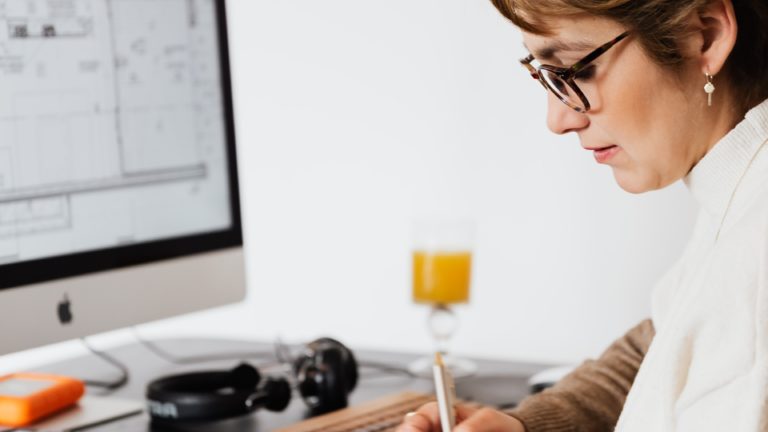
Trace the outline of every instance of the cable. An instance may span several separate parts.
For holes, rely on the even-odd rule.
[[[395,366],[384,363],[373,361],[360,361],[359,364],[361,367],[378,370],[387,373],[402,375],[406,376],[410,378],[424,378],[420,376],[403,367]]]
[[[284,365],[291,366],[294,362],[294,357],[291,353],[290,347],[279,338],[275,338],[273,352],[224,352],[212,355],[179,357],[161,348],[154,342],[144,338],[140,335],[135,327],[131,327],[135,338],[142,345],[157,356],[170,363],[179,365],[183,365],[215,361],[250,358],[265,359],[277,361],[277,365]],[[364,368],[379,370],[387,374],[392,374],[403,375],[412,378],[422,378],[418,375],[413,373],[405,368],[374,361],[362,361],[358,364]],[[375,378],[380,376],[369,376],[366,378]]]
[[[374,361],[358,361],[358,365],[362,368],[372,369],[381,371],[387,374],[395,374],[404,375],[411,378],[418,378],[420,377],[405,368]],[[275,356],[280,364],[291,366],[295,361],[295,357],[291,355],[290,347],[279,338],[276,338],[274,343],[275,349]],[[383,375],[370,375],[365,378],[376,378]]]
[[[292,365],[295,359],[293,357],[287,344],[285,344],[279,336],[275,339],[274,344],[275,356],[280,364]]]
[[[100,358],[113,366],[120,371],[120,377],[115,380],[110,382],[84,379],[83,381],[87,386],[103,388],[112,391],[124,386],[128,382],[130,374],[128,369],[125,365],[115,358],[106,353],[107,352],[100,351],[92,347],[85,338],[80,338],[81,343],[94,355]]]
[[[145,339],[140,335],[135,327],[131,327],[135,339],[142,345],[157,356],[172,364],[181,365],[200,363],[224,360],[243,359],[249,358],[252,359],[265,359],[274,360],[274,354],[262,352],[224,352],[212,355],[204,355],[180,357],[172,354],[159,347],[155,342]]]

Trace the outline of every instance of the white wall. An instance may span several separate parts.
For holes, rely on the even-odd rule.
[[[682,185],[636,197],[617,188],[609,168],[597,165],[591,154],[581,149],[575,136],[557,137],[545,130],[545,93],[516,64],[524,54],[519,33],[484,0],[327,0],[231,0],[230,23],[245,219],[250,292],[246,304],[144,327],[146,334],[211,334],[270,339],[278,335],[290,341],[305,341],[320,335],[334,335],[352,346],[417,351],[431,347],[425,326],[426,309],[410,304],[410,230],[413,219],[427,215],[457,215],[475,218],[479,231],[471,305],[459,309],[462,325],[454,343],[456,351],[469,355],[554,362],[573,362],[596,353],[649,312],[649,292],[656,279],[676,259],[690,231],[693,205]]]
[[[580,148],[575,136],[556,137],[544,127],[545,93],[520,68],[516,59],[524,55],[518,32],[486,1],[467,0],[315,1],[240,1],[231,2],[232,43],[245,199],[253,334],[267,338],[278,333],[296,341],[330,333],[352,344],[380,348],[419,350],[429,345],[424,323],[426,310],[409,303],[410,228],[413,218],[430,214],[453,214],[473,217],[480,226],[472,304],[460,310],[462,325],[455,342],[456,350],[467,354],[552,361],[574,361],[597,352],[648,313],[650,287],[679,254],[688,235],[693,206],[682,186],[643,196],[630,196],[616,186],[609,168],[597,165],[591,154]]]

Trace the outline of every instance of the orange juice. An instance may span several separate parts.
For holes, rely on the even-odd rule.
[[[464,303],[469,301],[471,258],[471,252],[443,252],[437,251],[433,252],[415,251],[413,255],[413,300],[420,303],[441,304]]]

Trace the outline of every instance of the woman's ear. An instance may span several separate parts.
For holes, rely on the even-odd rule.
[[[700,40],[699,55],[701,59],[701,72],[715,76],[722,70],[735,45],[738,33],[738,28],[732,0],[718,0],[711,3],[698,13]]]

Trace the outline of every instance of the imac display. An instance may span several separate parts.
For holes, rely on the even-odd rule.
[[[219,0],[0,0],[0,329],[0,354],[238,301],[244,297],[245,289],[235,148],[224,2]]]

